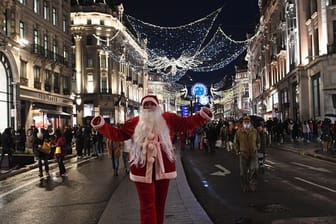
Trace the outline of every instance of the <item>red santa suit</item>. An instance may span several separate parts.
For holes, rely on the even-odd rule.
[[[175,149],[168,150],[162,144],[163,141],[157,133],[147,133],[140,147],[132,147],[130,154],[130,179],[136,183],[140,203],[141,215],[141,223],[150,224],[159,224],[163,223],[164,211],[164,206],[168,190],[169,180],[175,178],[177,174],[176,171],[175,158],[171,154]],[[174,134],[180,132],[186,132],[197,128],[205,123],[212,118],[212,114],[209,108],[201,108],[200,112],[188,117],[181,117],[174,113],[166,112],[162,114],[162,121],[166,123],[170,136],[169,143],[173,138]],[[123,141],[132,138],[139,121],[139,116],[127,120],[124,125],[118,128],[106,123],[101,116],[97,116],[91,121],[91,125],[108,138],[114,141]],[[158,106],[158,99],[153,95],[148,95],[143,98],[141,102],[142,107],[148,101],[154,102]],[[134,162],[137,155],[143,155],[144,159],[143,163]],[[155,195],[151,195],[154,191]]]

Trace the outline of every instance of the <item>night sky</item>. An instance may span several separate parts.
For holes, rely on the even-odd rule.
[[[115,0],[114,3],[123,3],[125,13],[143,21],[160,26],[177,26],[189,23],[204,17],[219,8],[223,7],[214,24],[213,29],[215,31],[219,25],[225,33],[235,40],[245,40],[248,33],[253,34],[259,21],[259,15],[258,0],[181,0],[171,0],[167,1],[155,0]],[[207,85],[222,80],[227,75],[234,73],[234,64],[243,60],[245,53],[242,56],[223,69],[206,73],[199,73],[189,72],[181,79],[180,83],[190,85],[196,82],[202,82]]]

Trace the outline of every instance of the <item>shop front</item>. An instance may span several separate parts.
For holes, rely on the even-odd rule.
[[[62,130],[67,126],[72,126],[72,119],[73,101],[69,98],[71,97],[39,91],[25,87],[21,87],[20,90],[21,112],[21,126],[27,130],[33,126],[37,128],[43,128],[49,130],[49,132],[53,132],[56,128],[60,128]]]

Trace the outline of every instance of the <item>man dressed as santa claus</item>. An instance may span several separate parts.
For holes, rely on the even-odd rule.
[[[140,203],[141,224],[164,224],[164,217],[165,203],[168,191],[169,184],[169,180],[176,177],[175,154],[172,139],[176,132],[186,132],[197,128],[212,119],[212,113],[210,109],[205,107],[201,108],[200,112],[188,117],[183,118],[174,113],[166,112],[162,112],[158,99],[155,95],[147,95],[141,99],[141,108],[139,116],[127,120],[123,126],[119,127],[115,127],[105,122],[102,116],[97,116],[92,119],[91,126],[113,141],[123,141],[132,138],[133,143],[130,154],[130,179],[135,183]]]

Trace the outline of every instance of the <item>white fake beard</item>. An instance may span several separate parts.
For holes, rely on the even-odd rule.
[[[162,115],[162,109],[158,106],[154,109],[142,109],[139,115],[139,121],[135,129],[133,137],[134,143],[132,149],[133,160],[132,164],[141,165],[145,165],[146,159],[146,148],[143,148],[142,146],[146,139],[150,134],[154,133],[155,136],[159,136],[159,141],[162,148],[166,153],[170,161],[174,161],[174,151],[173,146],[171,141],[170,132],[167,124],[165,120]]]

